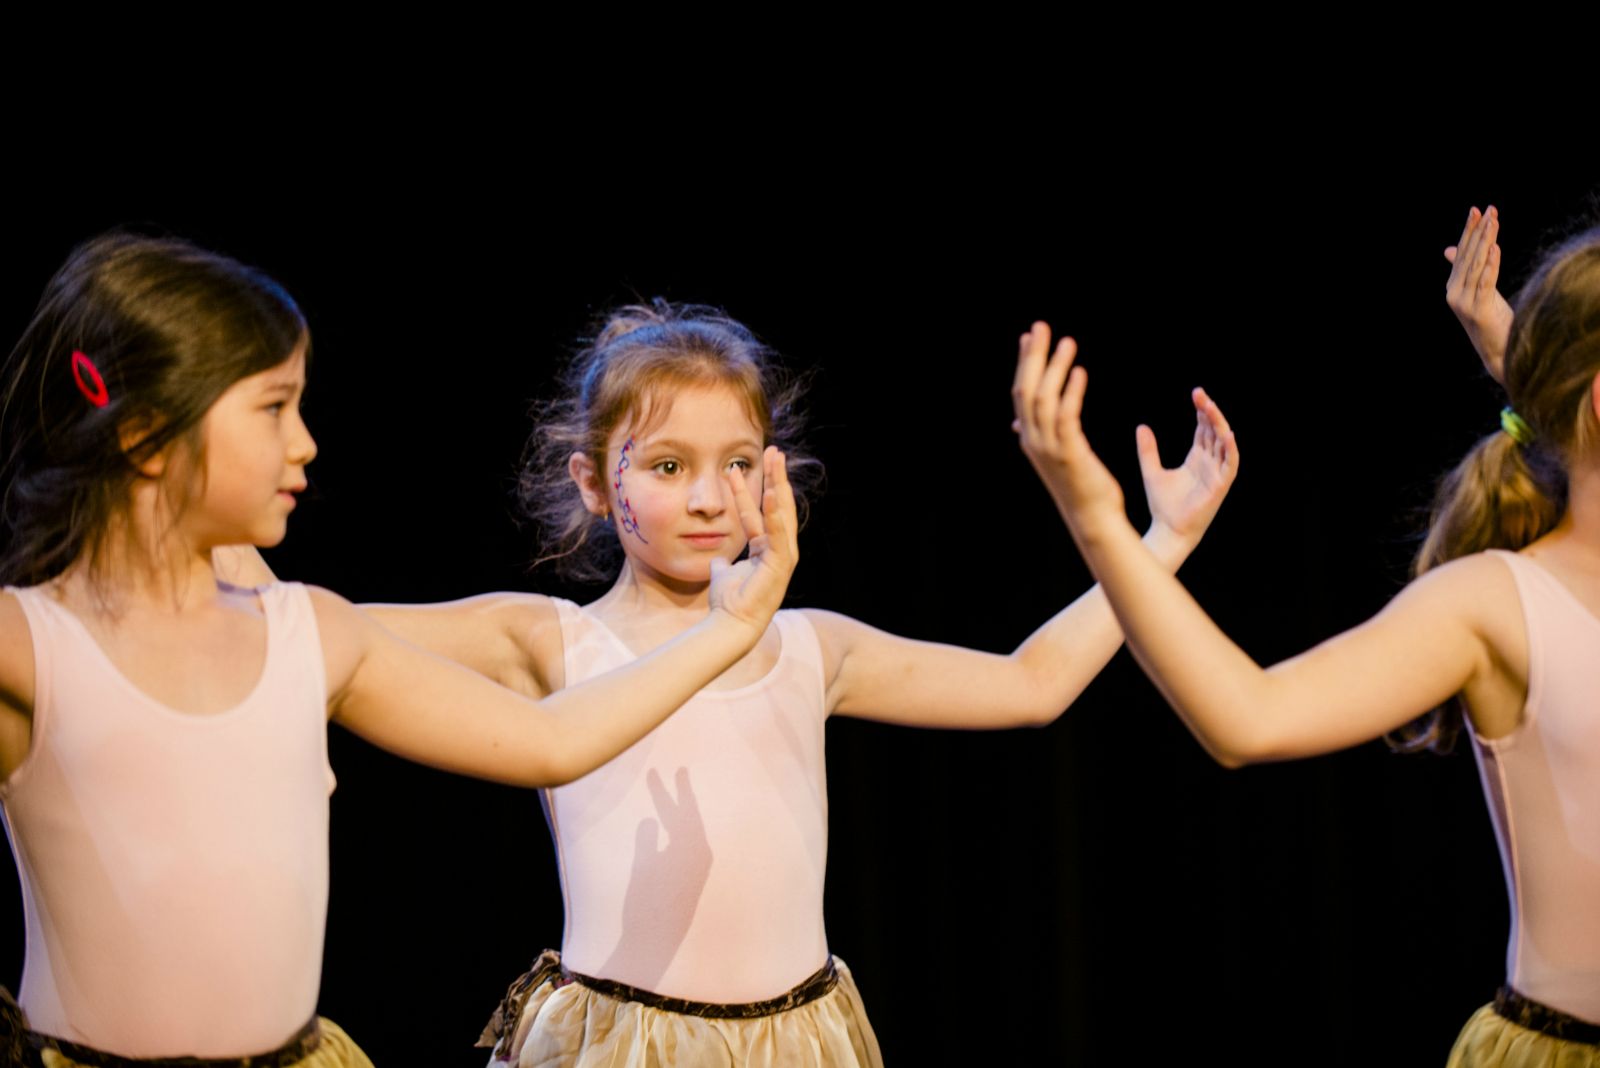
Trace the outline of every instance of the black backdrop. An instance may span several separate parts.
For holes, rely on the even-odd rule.
[[[13,223],[0,292],[0,332],[14,339],[47,277],[74,242],[119,222],[161,226],[266,268],[303,302],[315,336],[307,417],[322,449],[287,543],[268,555],[280,572],[362,599],[436,600],[503,588],[592,596],[525,569],[531,546],[511,521],[507,491],[533,399],[594,311],[636,295],[719,303],[815,376],[811,438],[830,475],[807,532],[790,603],[825,606],[907,635],[1007,651],[1090,581],[1009,432],[1008,387],[1015,335],[1037,316],[1076,334],[1093,377],[1087,428],[1138,502],[1132,425],[1150,420],[1174,459],[1190,425],[1187,388],[1206,384],[1239,430],[1243,474],[1211,535],[1183,574],[1204,605],[1260,661],[1281,659],[1375,612],[1400,586],[1431,480],[1494,423],[1500,401],[1442,303],[1443,259],[1470,202],[1502,207],[1508,270],[1517,275],[1549,233],[1586,211],[1587,177],[1505,169],[1466,176],[1349,139],[1287,152],[1187,149],[1157,158],[1078,165],[1067,152],[1035,166],[1001,148],[977,159],[956,146],[726,159],[717,152],[621,153],[598,179],[591,154],[558,151],[515,173],[485,152],[417,168],[404,152],[366,168],[294,163],[34,199]],[[1318,759],[1228,773],[1210,762],[1123,654],[1050,728],[949,734],[842,721],[830,725],[829,940],[855,971],[890,1064],[1139,1063],[1169,1049],[1222,1051],[1232,1063],[1440,1063],[1457,1027],[1501,979],[1508,917],[1501,873],[1471,758],[1398,758],[1376,744]],[[561,898],[536,796],[398,762],[334,728],[333,882],[322,1003],[384,1066],[481,1064],[470,1044],[509,980],[561,932]],[[0,884],[0,980],[15,987],[23,954],[16,884]]]

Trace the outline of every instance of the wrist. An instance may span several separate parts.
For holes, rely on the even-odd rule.
[[[721,646],[725,643],[728,648],[737,649],[741,655],[753,648],[759,641],[767,626],[767,619],[758,623],[737,615],[721,605],[712,605],[705,619],[693,629],[705,634]]]
[[[1156,520],[1142,538],[1145,547],[1171,572],[1175,573],[1197,545],[1197,541],[1179,534],[1162,522]]]

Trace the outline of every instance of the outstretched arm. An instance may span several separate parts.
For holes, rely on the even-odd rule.
[[[797,557],[793,500],[780,453],[770,448],[765,458],[766,485],[762,507],[758,510],[738,476],[730,472],[727,487],[750,539],[750,557],[731,566],[714,565],[708,619],[628,666],[532,703],[462,667],[406,644],[353,606],[330,593],[315,592],[329,672],[330,709],[334,718],[365,738],[404,757],[447,770],[527,786],[559,785],[589,772],[626,749],[752,648],[763,634],[781,601]]]
[[[1503,383],[1503,367],[1513,310],[1497,287],[1502,253],[1498,244],[1498,209],[1491,205],[1484,213],[1472,207],[1458,244],[1444,249],[1445,258],[1453,264],[1446,286],[1446,303],[1461,323],[1489,373]]]
[[[991,654],[952,646],[904,639],[834,613],[810,612],[829,666],[829,709],[836,713],[910,725],[955,728],[998,728],[1049,723],[1059,716],[1101,671],[1122,643],[1122,632],[1102,592],[1096,586],[1044,624],[1010,655]],[[1215,405],[1198,392],[1195,398],[1197,427],[1191,449],[1179,468],[1163,469],[1153,434],[1144,426],[1138,432],[1139,457],[1152,518],[1145,542],[1165,567],[1175,571],[1202,537],[1233,481],[1237,468],[1236,453],[1223,453],[1218,428],[1226,425]],[[1040,322],[1020,339],[1017,382],[1046,374],[1049,328]]]
[[[1208,751],[1225,766],[1284,759],[1339,749],[1379,736],[1463,691],[1482,684],[1493,671],[1481,605],[1515,603],[1516,593],[1505,566],[1487,557],[1466,558],[1436,570],[1412,585],[1373,620],[1265,672],[1218,629],[1175,578],[1146,550],[1126,518],[1120,487],[1089,447],[1079,420],[1087,382],[1086,371],[1070,367],[1076,350],[1064,340],[1045,375],[1027,375],[1017,403],[1024,441],[1087,562],[1100,581],[1141,665]],[[1232,450],[1233,436],[1224,421],[1215,427],[1224,451]]]

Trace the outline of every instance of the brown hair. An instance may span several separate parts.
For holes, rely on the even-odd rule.
[[[713,306],[671,303],[658,297],[649,304],[621,306],[603,319],[592,339],[578,351],[563,375],[563,396],[534,410],[535,428],[524,454],[517,493],[522,513],[540,528],[541,553],[535,564],[553,560],[562,575],[580,581],[606,581],[614,577],[621,549],[613,528],[587,510],[568,473],[568,458],[577,451],[588,455],[597,469],[605,469],[605,449],[615,428],[626,420],[637,423],[663,415],[675,391],[694,385],[727,385],[744,401],[765,442],[785,451],[802,524],[806,516],[808,495],[820,482],[823,467],[798,442],[803,419],[796,406],[804,383],[781,368],[775,353],[740,323]]]
[[[82,558],[96,580],[107,526],[125,506],[140,463],[182,438],[198,449],[198,427],[208,409],[234,382],[282,363],[307,334],[304,319],[289,295],[270,278],[231,259],[180,240],[113,231],[78,246],[47,284],[33,317],[6,362],[0,402],[0,582],[27,586],[48,581]],[[84,353],[104,383],[104,403],[96,405],[74,381],[75,350]],[[144,437],[125,448],[123,434],[127,427],[142,428]]]
[[[1435,498],[1428,534],[1413,563],[1416,576],[1459,557],[1491,549],[1519,550],[1551,531],[1566,511],[1568,496],[1567,466],[1600,443],[1600,426],[1593,409],[1592,386],[1600,367],[1600,226],[1572,237],[1546,254],[1517,296],[1503,369],[1504,385],[1511,407],[1533,431],[1533,440],[1521,445],[1506,431],[1483,438],[1442,482]],[[1399,749],[1449,751],[1464,722],[1458,702],[1429,713],[1389,735],[1390,744]]]

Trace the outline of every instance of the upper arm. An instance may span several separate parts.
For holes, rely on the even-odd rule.
[[[1251,727],[1239,756],[1246,761],[1281,760],[1333,751],[1377,738],[1465,692],[1470,706],[1474,696],[1495,687],[1526,694],[1526,641],[1518,612],[1504,609],[1519,604],[1513,578],[1504,564],[1484,554],[1457,560],[1414,581],[1374,618],[1266,671],[1260,707],[1247,717]]]
[[[35,696],[34,662],[31,632],[21,605],[14,594],[0,594],[0,781],[4,781],[25,760],[31,741],[32,710]]]
[[[1038,688],[1014,657],[896,636],[835,612],[805,609],[823,651],[828,711],[838,714],[914,726],[956,728],[1000,728],[1041,722]]]
[[[444,770],[518,784],[539,785],[558,780],[555,746],[538,745],[530,758],[524,744],[530,721],[547,719],[537,705],[460,666],[401,639],[366,613],[326,590],[312,590],[328,668],[330,717],[368,741],[404,758]]]
[[[405,641],[464,666],[526,696],[538,698],[563,687],[562,642],[556,606],[550,598],[534,594],[494,593],[444,603],[423,605],[374,604],[362,606],[363,610]]]

